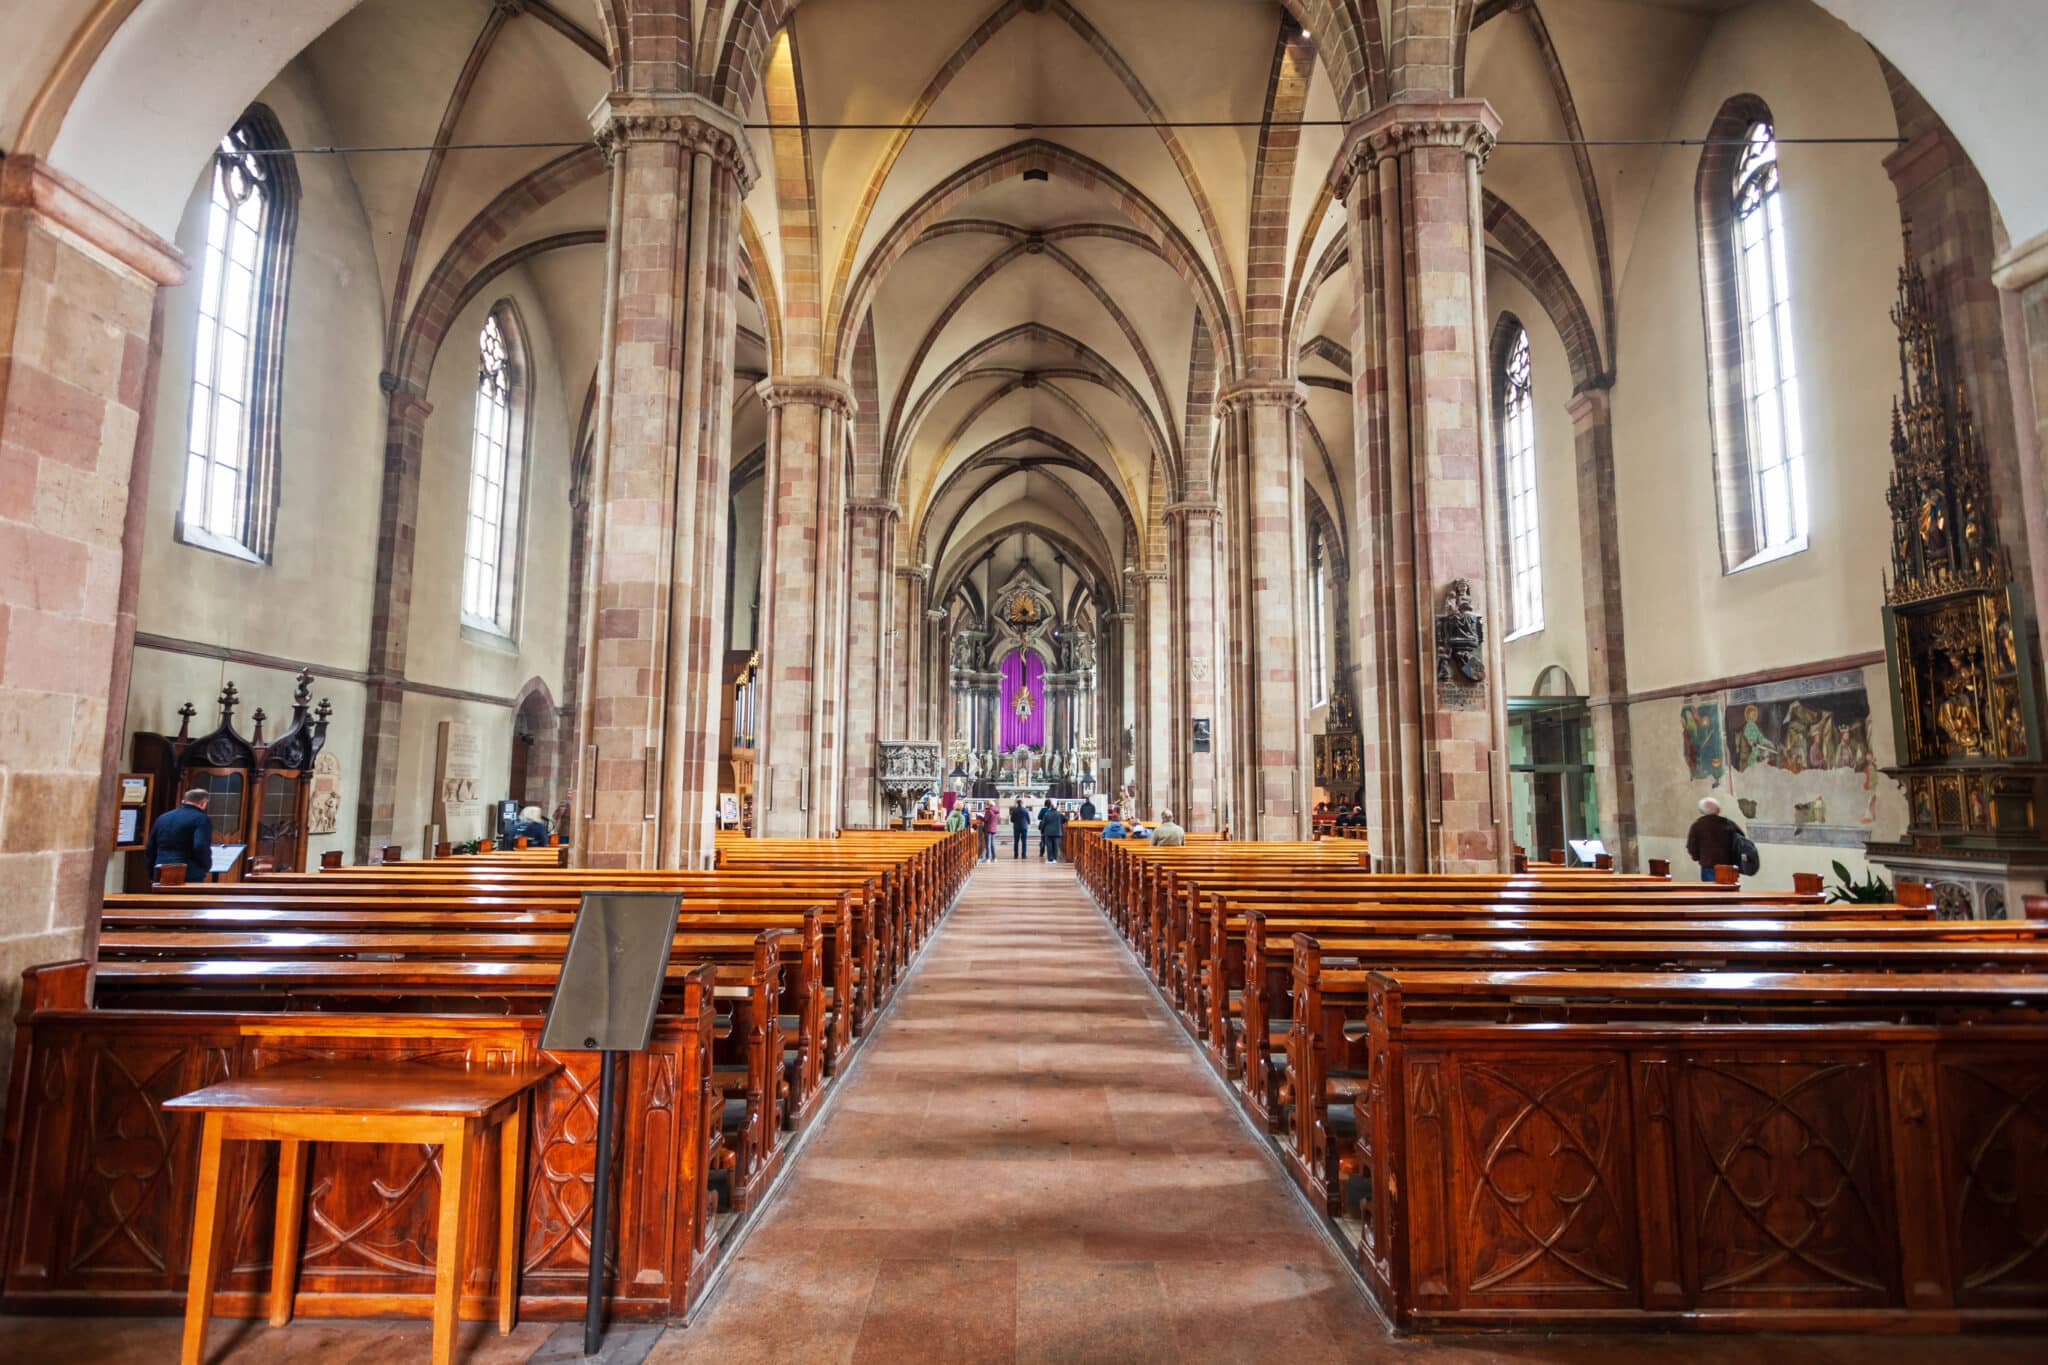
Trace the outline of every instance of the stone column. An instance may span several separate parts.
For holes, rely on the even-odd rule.
[[[844,481],[854,397],[849,387],[830,378],[775,378],[757,386],[769,416],[764,493],[761,659],[764,689],[757,775],[762,834],[768,837],[815,837],[836,825],[842,745],[839,704],[845,640],[843,613],[846,582],[842,556]]]
[[[844,823],[851,827],[885,825],[888,810],[876,784],[877,743],[884,737],[883,722],[895,660],[891,591],[896,584],[889,568],[894,562],[899,510],[889,501],[850,502],[846,512],[849,570],[847,589],[847,664],[844,707]]]
[[[1354,340],[1359,542],[1354,599],[1362,668],[1367,810],[1374,856],[1398,870],[1487,871],[1502,867],[1506,853],[1505,700],[1500,689],[1502,609],[1491,518],[1493,469],[1483,454],[1488,382],[1484,353],[1484,247],[1478,173],[1498,134],[1498,118],[1482,99],[1405,99],[1383,106],[1351,128],[1340,172],[1356,291]],[[1467,581],[1485,625],[1484,680],[1476,689],[1438,682],[1435,622],[1452,584]]]
[[[1595,777],[1600,836],[1620,868],[1635,869],[1638,857],[1620,559],[1617,531],[1610,391],[1604,384],[1579,389],[1566,408],[1574,425],[1580,538],[1580,556],[1588,657],[1587,689],[1593,735]]]
[[[728,740],[721,726],[737,277],[740,205],[756,174],[744,127],[719,107],[693,95],[614,93],[598,107],[592,122],[612,165],[603,377],[593,484],[591,598],[578,731],[586,747],[578,785],[586,817],[575,848],[582,865],[604,867],[704,867],[712,860],[719,754]]]
[[[948,737],[944,729],[949,695],[950,661],[944,630],[949,613],[941,608],[929,607],[924,612],[923,627],[924,643],[919,682],[919,729],[914,738],[944,743]]]
[[[141,549],[142,518],[124,516],[138,464],[138,436],[147,429],[152,322],[158,288],[184,279],[185,262],[172,245],[33,156],[11,155],[0,161],[0,566],[0,863],[0,1081],[12,1059],[12,1022],[22,968],[92,953],[100,888],[93,877],[109,833],[102,762],[124,741],[125,696],[112,693],[133,642],[132,604],[122,612],[123,576]]]
[[[422,392],[388,373],[379,378],[386,397],[386,430],[384,451],[355,844],[355,861],[368,862],[372,850],[403,841],[394,827],[399,780],[399,752],[410,619],[411,587],[419,511],[419,487],[426,424],[433,408]]]
[[[1136,664],[1137,708],[1136,757],[1138,798],[1147,815],[1155,815],[1161,807],[1171,807],[1178,784],[1178,749],[1174,744],[1175,726],[1181,722],[1175,711],[1178,694],[1173,678],[1181,671],[1172,666],[1176,636],[1172,623],[1172,594],[1169,574],[1164,571],[1128,571],[1126,579],[1142,620],[1139,637],[1142,644]]]
[[[1242,383],[1224,391],[1220,401],[1231,526],[1231,620],[1243,623],[1230,631],[1231,665],[1233,836],[1254,839],[1308,838],[1309,751],[1306,677],[1302,667],[1306,546],[1298,422],[1307,391],[1294,380]]]
[[[1170,662],[1174,703],[1167,750],[1175,757],[1172,804],[1186,829],[1214,830],[1224,827],[1223,746],[1227,722],[1221,711],[1218,680],[1223,656],[1219,613],[1221,546],[1220,506],[1211,499],[1188,499],[1165,508],[1173,565]],[[1192,739],[1197,721],[1208,723],[1210,752],[1196,753]]]
[[[2048,610],[2037,605],[2048,601],[2048,409],[2048,233],[2040,234],[2003,255],[1994,270],[1994,281],[2005,294],[2006,335],[2014,369],[2013,385],[2021,456],[2020,465],[2023,510],[2028,531],[2040,656],[2048,660]]]
[[[888,681],[889,712],[888,739],[911,739],[917,737],[915,730],[919,694],[917,682],[922,661],[924,596],[930,568],[921,566],[896,567],[893,624],[892,675]]]
[[[1102,754],[1099,759],[1100,785],[1111,794],[1122,790],[1125,763],[1137,764],[1137,680],[1139,663],[1136,636],[1139,613],[1131,597],[1131,580],[1126,574],[1126,608],[1105,615],[1105,643],[1110,651],[1102,686],[1106,701],[1103,709],[1105,732],[1101,739]],[[1127,753],[1123,741],[1126,729],[1132,731],[1132,743]]]

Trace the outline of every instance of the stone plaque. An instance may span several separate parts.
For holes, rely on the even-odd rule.
[[[437,748],[435,818],[447,840],[460,842],[484,837],[486,809],[481,794],[482,772],[482,741],[476,726],[461,722],[440,722]]]
[[[333,751],[324,749],[315,760],[307,822],[307,835],[332,835],[337,833],[341,801],[341,775],[339,758]]]

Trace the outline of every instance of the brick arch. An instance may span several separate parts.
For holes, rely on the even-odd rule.
[[[1498,195],[1489,190],[1483,192],[1482,219],[1485,230],[1501,245],[1488,251],[1489,259],[1500,265],[1534,293],[1559,333],[1571,365],[1575,387],[1584,387],[1614,376],[1603,364],[1599,336],[1582,299],[1570,277],[1540,233]]]
[[[464,304],[479,286],[479,275],[492,262],[494,251],[520,223],[544,205],[606,172],[606,163],[596,147],[588,145],[559,156],[512,183],[470,221],[443,254],[410,311],[391,370],[399,385],[424,395],[438,349]]]
[[[868,257],[854,280],[831,347],[832,363],[843,369],[852,351],[852,338],[865,318],[884,279],[927,228],[976,193],[1036,169],[1058,174],[1083,187],[1107,192],[1127,219],[1154,242],[1171,268],[1191,288],[1198,309],[1214,334],[1221,336],[1234,373],[1239,360],[1238,325],[1223,291],[1182,233],[1148,197],[1104,165],[1062,144],[1033,138],[991,152],[962,167],[929,190],[891,226]]]

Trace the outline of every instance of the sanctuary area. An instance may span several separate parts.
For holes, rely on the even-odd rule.
[[[2048,9],[2034,0],[40,0],[6,5],[0,56],[0,1356],[27,1361],[1359,1360],[1397,1354],[1600,1360],[1656,1349],[1710,1361],[2048,1358],[2048,558]]]

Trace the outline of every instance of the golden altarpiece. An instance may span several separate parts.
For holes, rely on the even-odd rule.
[[[1985,457],[1964,391],[1952,370],[1909,235],[1893,319],[1898,332],[1904,393],[1893,406],[1890,508],[1892,567],[1883,614],[1898,761],[1885,771],[1906,788],[1910,824],[1901,842],[1869,845],[1868,854],[1898,877],[1928,882],[1944,917],[1999,918],[2018,911],[2020,893],[2041,891],[2048,855],[2042,820],[2048,809],[2048,786],[2031,630],[1995,520]]]

